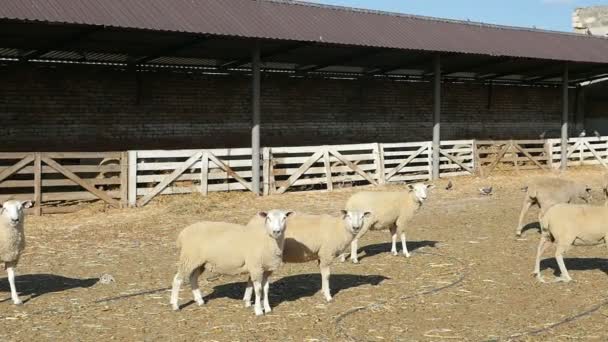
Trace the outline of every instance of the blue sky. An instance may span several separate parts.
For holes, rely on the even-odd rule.
[[[492,0],[315,0],[314,2],[337,5],[397,12],[454,19],[477,21],[505,25],[529,27],[535,27],[545,29],[563,31],[572,31],[571,20],[572,13],[575,8],[596,5],[608,5],[608,0]]]

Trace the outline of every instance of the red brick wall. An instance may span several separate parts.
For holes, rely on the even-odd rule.
[[[0,68],[0,150],[112,150],[166,148],[233,147],[249,145],[250,99],[250,79],[239,76],[216,77],[163,71],[138,74],[105,68],[68,66],[40,67],[11,65]],[[271,146],[431,140],[432,84],[373,80],[360,81],[286,78],[264,76],[262,83],[262,145]],[[444,139],[493,138],[536,138],[545,129],[551,135],[558,135],[561,106],[560,90],[555,88],[505,87],[464,84],[443,84],[442,133]]]

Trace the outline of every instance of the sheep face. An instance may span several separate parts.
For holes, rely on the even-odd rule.
[[[420,203],[424,202],[427,199],[428,195],[428,190],[434,188],[434,185],[428,185],[421,183],[417,183],[412,185],[412,184],[408,185],[409,190],[412,191]]]
[[[286,226],[286,218],[294,213],[292,211],[274,210],[270,210],[272,211],[258,213],[259,216],[265,219],[265,227],[268,233],[272,238],[277,239],[281,237],[284,233]]]
[[[26,201],[10,200],[3,203],[0,212],[8,221],[11,225],[15,226],[21,223],[23,220],[24,213],[23,210],[32,206],[32,201]]]
[[[342,217],[346,228],[351,234],[355,235],[363,228],[364,224],[364,220],[371,215],[371,212],[355,211],[351,211],[341,210]]]

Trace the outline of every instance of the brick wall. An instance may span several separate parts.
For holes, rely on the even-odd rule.
[[[238,76],[216,77],[183,73],[155,72],[136,73],[103,68],[69,66],[41,67],[11,65],[0,67],[0,150],[113,150],[163,148],[232,147],[249,146],[250,98],[250,79]],[[418,141],[431,139],[432,97],[430,83],[418,83],[368,80],[362,81],[306,79],[264,76],[262,83],[262,145],[272,146],[374,142]],[[470,84],[443,84],[442,133],[444,139],[493,138],[536,138],[545,129],[551,137],[558,135],[561,107],[560,90],[556,88],[540,88],[474,85]]]

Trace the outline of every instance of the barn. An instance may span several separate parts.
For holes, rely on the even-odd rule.
[[[585,96],[585,85],[608,74],[608,40],[600,37],[329,6],[284,0],[186,1],[84,0],[76,3],[66,0],[6,0],[0,8],[0,139],[3,163],[0,180],[3,195],[35,196],[36,202],[101,198],[112,205],[145,204],[157,194],[189,192],[194,183],[199,191],[246,189],[256,192],[281,193],[293,185],[325,184],[330,190],[343,177],[377,183],[440,177],[443,169],[467,173],[478,171],[483,158],[476,161],[476,142],[507,141],[495,150],[496,162],[509,155],[515,167],[553,167],[556,161],[566,167],[570,154],[581,148],[580,164],[587,156],[605,165],[598,148],[586,141],[568,142],[568,137],[584,130],[587,110],[596,119],[608,110],[601,96]],[[498,166],[488,158],[486,173]],[[176,181],[192,181],[185,187],[176,186]],[[467,143],[469,155],[458,154]],[[300,179],[306,172],[320,176]],[[279,172],[271,172],[282,164],[287,165]],[[398,176],[411,166],[411,174]],[[151,184],[149,188],[138,188],[141,183]]]

